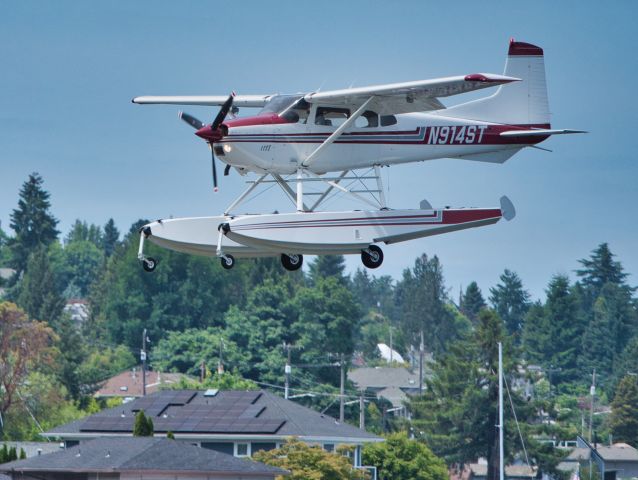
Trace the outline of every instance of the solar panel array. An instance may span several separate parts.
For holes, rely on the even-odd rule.
[[[236,433],[274,434],[285,424],[285,419],[274,419],[258,418],[267,407],[256,404],[262,394],[261,392],[245,392],[237,391],[221,392],[214,397],[205,397],[192,391],[164,391],[159,394],[150,396],[137,400],[130,405],[130,413],[124,417],[105,416],[95,415],[87,419],[81,426],[80,431],[121,432],[132,432],[135,413],[142,410],[153,419],[155,431],[162,432],[171,431],[177,433]]]

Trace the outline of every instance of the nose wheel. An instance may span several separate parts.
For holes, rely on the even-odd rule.
[[[375,245],[370,245],[368,248],[361,251],[361,260],[365,267],[372,269],[378,268],[382,264],[383,260],[383,254],[382,249]]]
[[[285,269],[289,271],[294,271],[300,269],[303,264],[303,255],[299,254],[281,254],[281,262]]]

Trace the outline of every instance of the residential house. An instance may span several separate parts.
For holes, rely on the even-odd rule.
[[[2,284],[4,280],[5,281],[9,280],[16,272],[16,271],[10,268],[0,268],[0,284]],[[4,288],[0,287],[0,298],[4,297],[5,292]]]
[[[558,468],[566,472],[575,473],[579,472],[580,468],[592,466],[598,469],[601,479],[606,480],[629,479],[638,477],[638,450],[625,443],[618,443],[611,445],[591,444],[583,438],[579,436],[577,438],[577,447],[559,464]]]
[[[4,445],[6,445],[8,449],[15,448],[18,455],[22,449],[28,458],[58,451],[62,448],[64,448],[64,445],[57,442],[35,442],[13,441],[5,441],[0,443],[0,449]]]
[[[348,371],[348,379],[356,385],[357,389],[372,392],[379,398],[384,398],[391,402],[395,414],[405,414],[405,409],[404,404],[408,395],[419,394],[419,380],[418,371],[414,373],[405,368],[399,367],[395,368],[391,367],[365,367],[354,369]]]
[[[0,471],[13,479],[36,480],[91,480],[95,479],[122,480],[144,479],[153,480],[170,480],[187,478],[191,480],[274,480],[276,476],[290,474],[285,470],[249,460],[235,458],[229,455],[164,438],[144,437],[114,438],[105,437],[87,442],[66,450],[0,465]]]
[[[307,443],[321,445],[326,451],[334,451],[340,444],[353,446],[353,465],[361,466],[361,447],[367,442],[380,442],[384,439],[360,429],[265,391],[226,391],[164,390],[52,429],[42,435],[61,438],[69,447],[93,438],[119,436],[131,436],[136,413],[143,410],[153,421],[156,435],[165,436],[170,430],[177,439],[205,448],[240,457],[249,457],[257,451],[278,448],[288,437],[295,437]]]
[[[508,480],[533,480],[537,475],[537,467],[529,467],[526,465],[506,465],[504,477]],[[487,480],[487,471],[488,467],[487,463],[474,463],[468,465],[462,476],[462,478],[469,480]]]
[[[143,376],[141,367],[136,367],[114,376],[105,381],[101,388],[95,393],[95,397],[99,398],[122,397],[126,402],[143,396]],[[146,371],[146,391],[147,395],[156,392],[166,386],[178,384],[182,378],[190,378],[182,373],[164,373],[156,371]]]
[[[68,314],[76,326],[77,328],[81,328],[88,319],[89,317],[89,304],[88,300],[82,299],[68,299],[64,307],[64,312]]]

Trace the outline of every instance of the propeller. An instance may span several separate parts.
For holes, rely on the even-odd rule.
[[[218,188],[216,167],[215,156],[213,147],[213,143],[220,140],[224,136],[224,132],[220,128],[229,112],[232,111],[235,93],[233,92],[223,104],[212,123],[208,126],[193,116],[183,112],[179,112],[179,117],[185,122],[197,130],[196,134],[207,141],[211,154],[212,172],[214,191],[217,192]],[[229,169],[229,165],[227,165],[224,173],[226,176]]]

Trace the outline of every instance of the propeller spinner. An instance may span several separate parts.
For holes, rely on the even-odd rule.
[[[185,122],[197,130],[195,134],[207,141],[211,153],[212,171],[214,191],[217,192],[218,188],[216,166],[213,144],[222,139],[226,132],[221,127],[226,117],[231,110],[235,93],[233,92],[224,103],[213,121],[210,125],[206,125],[195,117],[183,112],[179,112],[179,117]]]

